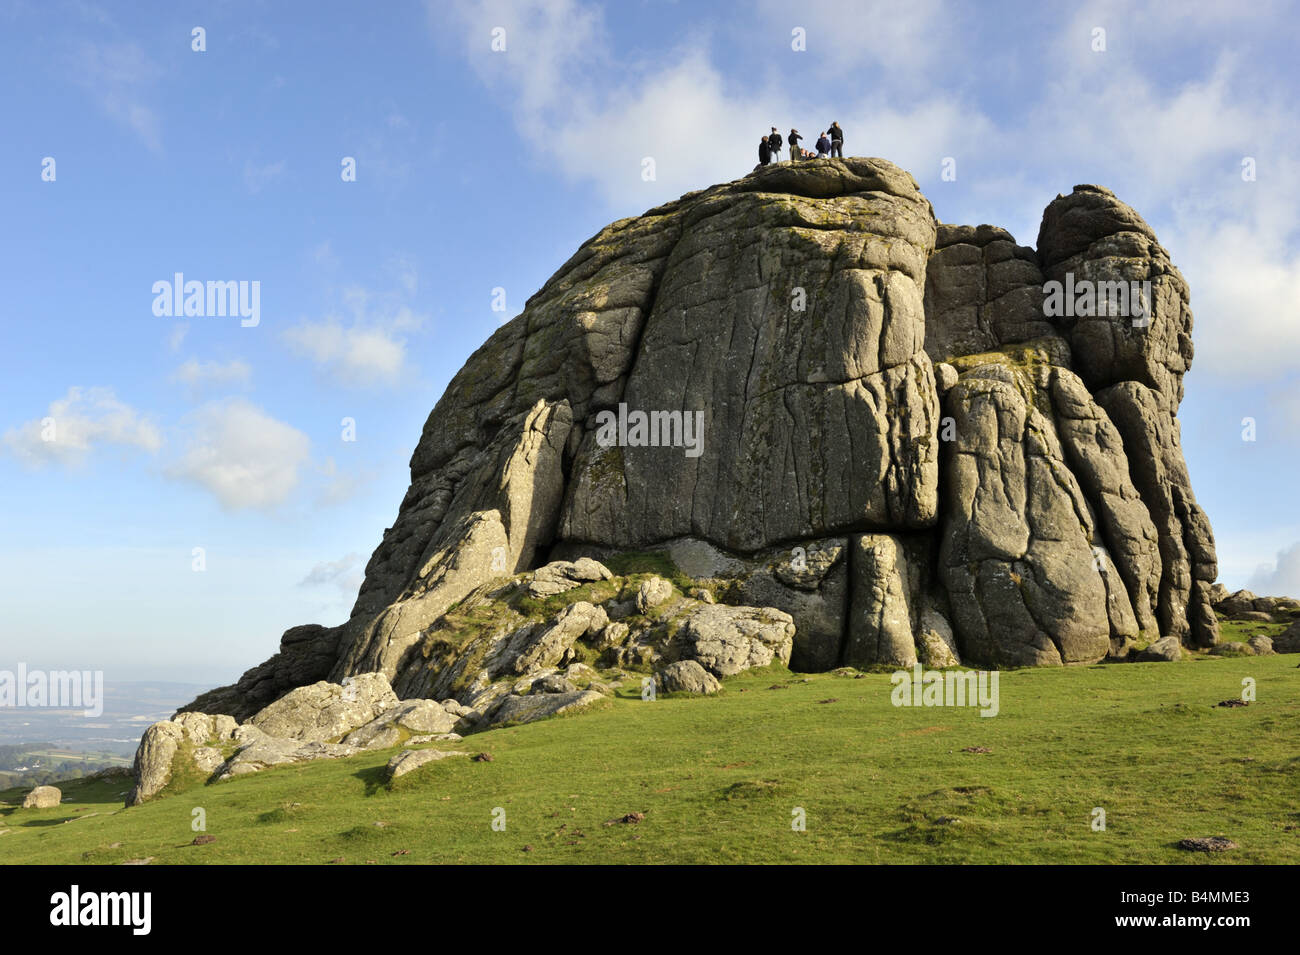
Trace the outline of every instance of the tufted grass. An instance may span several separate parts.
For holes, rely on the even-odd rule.
[[[1185,662],[1006,671],[1000,675],[1000,714],[986,719],[974,709],[893,707],[888,673],[795,675],[775,670],[730,679],[720,697],[641,700],[631,683],[611,704],[592,712],[478,734],[452,746],[493,755],[493,760],[441,759],[387,786],[382,769],[394,750],[286,767],[175,794],[123,811],[126,779],[69,782],[57,810],[20,810],[21,791],[0,792],[0,863],[112,863],[151,856],[156,864],[219,863],[668,863],[1294,863],[1300,860],[1300,655],[1253,658],[1196,658]],[[1212,856],[1176,849],[1179,838],[1222,834],[1241,848]],[[1244,677],[1256,680],[1258,701],[1245,708],[1216,708],[1218,701],[1239,696]],[[192,847],[192,809],[203,807],[212,844]],[[1106,809],[1106,831],[1090,828],[1094,806]],[[806,811],[806,832],[790,827],[796,807]],[[493,831],[493,809],[505,810],[506,831]],[[641,822],[615,822],[633,811],[645,814]]]

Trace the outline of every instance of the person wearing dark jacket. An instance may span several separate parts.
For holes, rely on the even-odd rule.
[[[829,135],[831,147],[831,155],[834,157],[843,158],[843,131],[837,122],[833,121],[829,129]]]
[[[770,143],[767,137],[760,138],[759,153],[759,166],[765,166],[771,163],[771,150]]]
[[[792,128],[787,138],[790,149],[790,155],[792,160],[799,159],[801,148],[798,143],[803,137],[799,135],[797,130]]]
[[[816,142],[817,158],[825,158],[830,151],[831,143],[827,137],[825,132],[822,132]]]
[[[783,144],[783,140],[776,127],[772,127],[768,140],[770,146],[773,163],[780,163],[780,154]]]

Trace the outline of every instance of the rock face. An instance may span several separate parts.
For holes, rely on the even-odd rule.
[[[454,699],[479,726],[528,711],[575,705],[589,689],[515,693],[515,684],[601,655],[607,665],[646,669],[692,659],[718,677],[778,659],[807,670],[849,665],[1059,665],[1122,657],[1133,642],[1210,646],[1217,641],[1214,541],[1191,489],[1176,417],[1192,355],[1188,286],[1142,218],[1105,188],[1084,184],[1047,205],[1035,248],[1020,245],[1002,228],[941,224],[909,174],[881,159],[846,159],[766,167],[603,228],[468,359],[430,415],[411,461],[411,486],[371,560],[348,622],[288,630],[275,657],[190,707],[246,719],[302,686],[373,672],[389,679],[400,698]],[[632,577],[614,571],[638,554],[660,561],[634,592],[592,599],[592,591]],[[512,601],[510,613],[488,613],[491,602]]]

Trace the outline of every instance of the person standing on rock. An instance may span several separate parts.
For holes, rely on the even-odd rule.
[[[831,143],[825,132],[821,132],[816,142],[817,158],[824,158],[829,154],[831,147]]]
[[[842,129],[836,121],[833,121],[829,129],[829,135],[831,147],[831,155],[834,157],[843,158],[843,133]]]
[[[771,164],[772,156],[770,143],[767,137],[760,138],[759,153],[759,166],[765,166]]]
[[[798,143],[803,137],[799,135],[797,130],[792,128],[787,138],[790,148],[790,152],[791,160],[799,159],[801,148]]]
[[[771,131],[768,139],[771,151],[772,159],[773,163],[779,163],[783,140],[776,127],[771,127]]]

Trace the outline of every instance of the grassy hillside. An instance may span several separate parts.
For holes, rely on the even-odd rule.
[[[155,863],[726,862],[889,862],[1292,863],[1300,861],[1300,657],[1294,655],[1003,672],[998,717],[982,718],[974,708],[894,708],[888,674],[796,676],[776,670],[729,680],[721,697],[641,700],[630,691],[598,711],[485,733],[456,744],[470,753],[490,752],[492,761],[441,760],[385,786],[382,770],[393,751],[287,767],[215,785],[199,786],[123,811],[124,779],[70,783],[58,810],[20,810],[21,792],[0,793],[0,861],[11,863],[112,863],[151,856]],[[1220,834],[1233,838],[1241,848],[1213,857],[1175,849],[1181,837]],[[1243,677],[1257,680],[1258,701],[1244,708],[1215,708],[1215,702],[1240,696]],[[204,808],[211,844],[190,847],[193,808]],[[1100,805],[1107,813],[1106,832],[1091,830],[1091,811]],[[806,810],[806,832],[791,830],[794,807]],[[506,831],[491,828],[496,807],[505,809]],[[644,813],[641,822],[614,822],[632,812]]]

